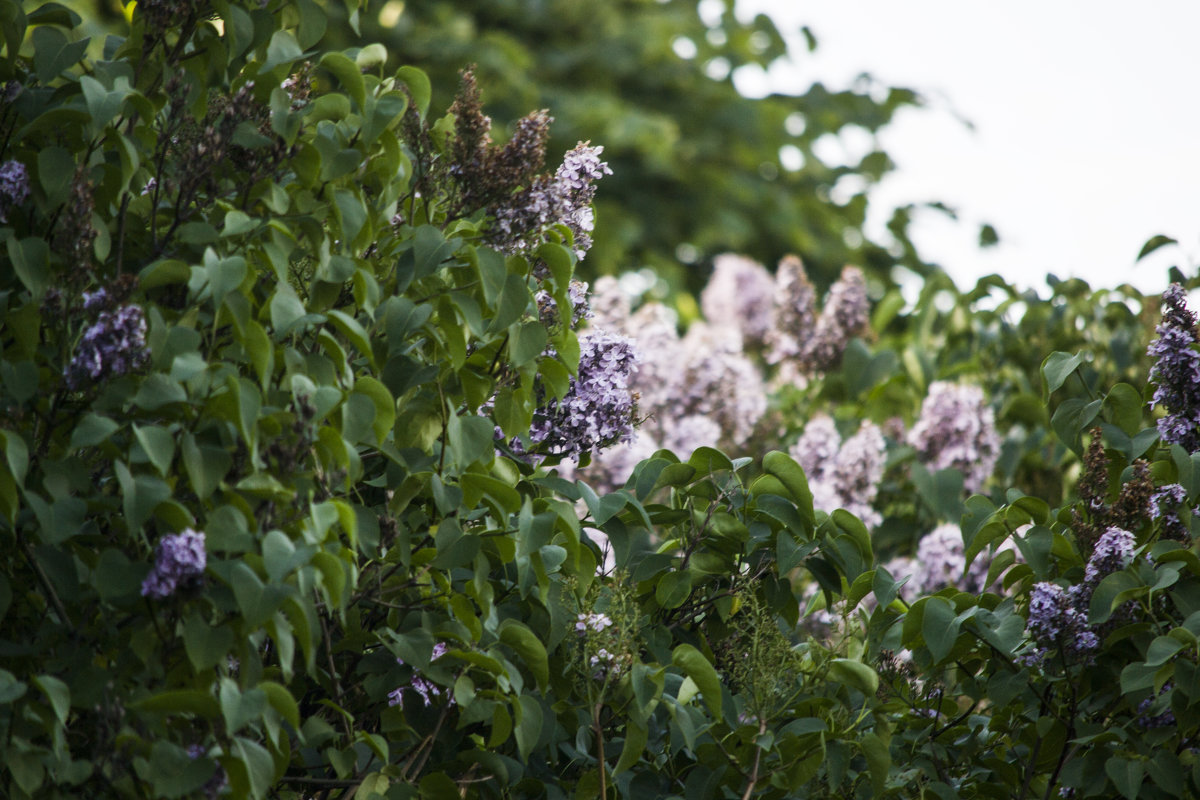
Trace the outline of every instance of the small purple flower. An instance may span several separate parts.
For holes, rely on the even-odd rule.
[[[577,617],[575,628],[580,635],[586,634],[588,630],[596,632],[602,632],[613,625],[612,619],[605,614],[599,613],[584,614],[580,613]]]
[[[394,707],[404,708],[403,690],[408,689],[414,691],[420,696],[425,707],[432,705],[433,701],[444,696],[448,699],[448,705],[455,705],[453,694],[424,677],[415,667],[412,677],[408,686],[397,687],[388,693],[388,705]],[[429,661],[435,661],[446,653],[448,649],[447,645],[441,641],[434,645]],[[401,665],[406,664],[402,659],[396,658],[397,663]]]
[[[27,171],[23,163],[15,160],[9,160],[0,165],[0,224],[8,221],[7,216],[8,212],[22,205],[30,197],[30,183]]]
[[[204,572],[206,566],[205,533],[187,529],[181,533],[162,537],[157,548],[155,565],[142,584],[141,595],[158,599],[163,599],[171,595],[179,588],[197,584]]]
[[[1147,354],[1157,359],[1150,372],[1150,380],[1157,385],[1152,402],[1165,406],[1168,413],[1158,421],[1158,428],[1163,441],[1169,444],[1179,444],[1192,453],[1200,451],[1200,355],[1193,346],[1197,341],[1197,316],[1187,308],[1183,286],[1175,282],[1163,293],[1163,300],[1166,305],[1161,322],[1156,328],[1158,336],[1148,347]]]
[[[96,322],[85,331],[65,372],[69,388],[77,389],[89,382],[127,374],[146,365],[150,359],[146,344],[147,327],[142,307],[135,305],[125,305],[114,311],[101,311]],[[101,297],[102,291],[85,296],[85,305],[96,306],[107,297]]]

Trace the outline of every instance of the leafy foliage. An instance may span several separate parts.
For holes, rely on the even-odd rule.
[[[965,293],[934,274],[916,304],[885,295],[863,328],[859,302],[825,302],[847,318],[834,351],[772,388],[769,423],[736,440],[747,456],[705,446],[652,452],[607,488],[589,485],[589,456],[621,435],[577,439],[573,449],[539,446],[568,427],[555,410],[586,418],[589,358],[606,362],[582,321],[578,269],[592,195],[574,183],[569,205],[520,228],[520,247],[496,240],[497,225],[560,193],[554,182],[603,178],[596,151],[573,150],[562,170],[547,169],[544,156],[566,150],[536,110],[505,144],[490,141],[471,72],[450,103],[415,66],[394,66],[380,44],[323,51],[328,11],[315,3],[140,3],[125,34],[89,44],[84,19],[54,2],[33,10],[2,0],[0,143],[0,597],[0,779],[10,797],[764,797],[1185,796],[1199,792],[1197,682],[1200,582],[1192,509],[1200,495],[1200,464],[1182,444],[1163,442],[1148,409],[1146,349],[1160,308],[1156,298],[1059,282],[1045,300],[989,278]],[[1002,443],[996,468],[983,476],[953,459],[929,464],[907,433],[938,380],[978,385]],[[822,413],[843,433],[865,429],[886,463],[838,486],[873,514],[827,507],[829,495],[779,443]],[[961,573],[976,583],[909,589],[897,563],[939,522],[962,534]],[[611,399],[609,433],[634,419],[623,378],[588,389]],[[765,335],[730,374],[776,370]],[[614,135],[613,177],[632,169]],[[719,419],[716,396],[694,406]]]

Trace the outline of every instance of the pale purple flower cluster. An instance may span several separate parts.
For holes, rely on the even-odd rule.
[[[564,160],[553,177],[539,176],[526,188],[516,193],[503,205],[490,209],[495,222],[488,237],[493,245],[510,254],[526,251],[546,229],[555,224],[563,224],[573,233],[576,256],[582,260],[592,242],[590,234],[594,227],[594,217],[591,205],[595,192],[594,181],[612,173],[606,162],[599,160],[604,147],[593,147],[581,142],[564,156]]]
[[[849,341],[867,330],[869,319],[869,303],[864,275],[858,268],[847,266],[843,270],[839,279],[832,286],[824,304],[823,309],[810,338],[805,343],[803,360],[808,370],[827,371],[837,366]]]
[[[831,512],[839,507],[853,514],[870,529],[882,523],[882,515],[872,507],[883,473],[886,457],[886,443],[878,426],[869,421],[862,422],[858,431],[843,443],[832,419],[822,414],[808,421],[799,440],[790,449],[790,453],[804,469],[814,500],[814,508]]]
[[[613,625],[611,618],[607,615],[602,613],[588,613],[590,614],[578,613],[575,628],[580,635],[584,635],[590,630],[597,633],[602,632]]]
[[[980,491],[993,470],[999,456],[1000,440],[995,428],[994,412],[986,403],[981,389],[976,386],[939,381],[930,386],[918,420],[909,437],[922,462],[933,471],[954,467],[962,474],[965,492],[972,493]]]
[[[1090,594],[1104,577],[1112,573],[1123,569],[1133,561],[1136,542],[1132,533],[1116,527],[1111,527],[1098,539],[1085,570],[1084,584]]]
[[[778,265],[775,277],[775,289],[776,303],[773,314],[774,322],[766,337],[767,351],[766,358],[769,363],[776,364],[783,362],[806,363],[806,349],[817,320],[815,289],[809,279],[801,261],[796,256],[786,256]]]
[[[577,377],[571,378],[569,390],[563,398],[551,401],[535,411],[529,440],[545,454],[566,456],[576,459],[592,450],[631,440],[634,435],[635,399],[630,387],[630,379],[640,359],[631,342],[624,337],[601,331],[589,331],[578,338],[581,352]]]
[[[21,162],[14,160],[9,160],[0,165],[0,224],[8,221],[7,216],[8,212],[22,205],[30,197],[30,182],[25,165]]]
[[[714,271],[701,295],[701,308],[708,322],[713,326],[739,331],[746,345],[757,346],[762,344],[773,327],[776,287],[771,275],[762,265],[748,258],[733,254],[723,254],[714,258]]]
[[[736,446],[746,442],[767,409],[767,397],[761,374],[741,350],[740,344],[718,330],[701,323],[693,323],[676,352],[675,379],[670,386],[671,397],[666,407],[657,412],[661,425],[664,420],[675,420],[694,415],[707,416],[718,425],[723,435],[722,440]],[[669,352],[657,352],[652,355],[659,359],[671,357]],[[664,429],[664,439],[670,432]]]
[[[588,296],[588,283],[579,281],[571,281],[568,288],[568,296],[572,306],[570,320],[560,319],[556,300],[548,291],[542,290],[537,293],[536,298],[540,321],[548,328],[553,328],[561,323],[565,323],[572,329],[576,328],[581,321],[592,317]]]
[[[136,305],[125,305],[114,311],[101,311],[97,321],[86,330],[65,372],[67,383],[73,389],[81,388],[88,380],[95,381],[127,374],[145,365],[149,359],[146,343],[147,326],[142,308]]]
[[[998,590],[999,579],[991,585],[987,584],[988,571],[995,556],[1004,551],[1013,551],[1020,561],[1020,554],[1011,539],[1007,539],[990,554],[981,551],[968,567],[966,563],[964,545],[960,528],[952,523],[940,525],[920,540],[915,558],[895,558],[885,566],[895,578],[911,577],[900,594],[910,600],[920,595],[935,592],[947,586],[955,586],[962,591],[975,594]]]
[[[181,587],[186,588],[199,582],[206,567],[205,533],[186,528],[181,534],[163,536],[157,547],[155,565],[142,584],[141,595],[163,600]]]
[[[1200,451],[1200,354],[1193,346],[1197,341],[1197,316],[1187,308],[1183,286],[1173,282],[1162,297],[1166,305],[1161,322],[1156,328],[1158,336],[1148,347],[1147,354],[1157,359],[1150,372],[1150,380],[1156,384],[1152,402],[1164,405],[1168,413],[1156,423],[1162,440],[1169,444],[1179,444],[1192,453]]]
[[[1180,484],[1169,484],[1162,487],[1152,495],[1150,502],[1150,518],[1156,520],[1162,518],[1163,537],[1183,541],[1190,541],[1190,535],[1185,525],[1179,515],[1179,509],[1187,502],[1187,492]]]
[[[404,708],[403,691],[408,688],[416,692],[421,698],[425,707],[432,705],[433,701],[445,696],[451,706],[455,704],[455,699],[451,693],[419,674],[418,670],[414,668],[413,675],[408,686],[398,687],[388,693],[388,705],[394,707]],[[447,645],[440,641],[433,646],[430,661],[435,661],[446,653],[448,649]],[[406,664],[403,660],[397,657],[396,662],[401,665]]]

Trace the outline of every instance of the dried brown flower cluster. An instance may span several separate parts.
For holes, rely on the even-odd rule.
[[[1100,538],[1108,529],[1113,527],[1132,532],[1138,531],[1150,517],[1151,501],[1155,488],[1147,461],[1139,459],[1133,463],[1133,476],[1121,486],[1118,496],[1112,504],[1107,503],[1109,482],[1109,460],[1104,448],[1101,431],[1099,427],[1090,429],[1091,440],[1084,459],[1084,473],[1077,486],[1083,511],[1077,506],[1073,511],[1073,526],[1077,540],[1085,557],[1090,556]]]

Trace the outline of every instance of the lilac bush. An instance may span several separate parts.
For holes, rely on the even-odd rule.
[[[155,565],[142,583],[141,595],[157,599],[166,599],[179,589],[196,585],[205,571],[207,560],[204,533],[189,528],[178,534],[164,536],[157,545]]]

